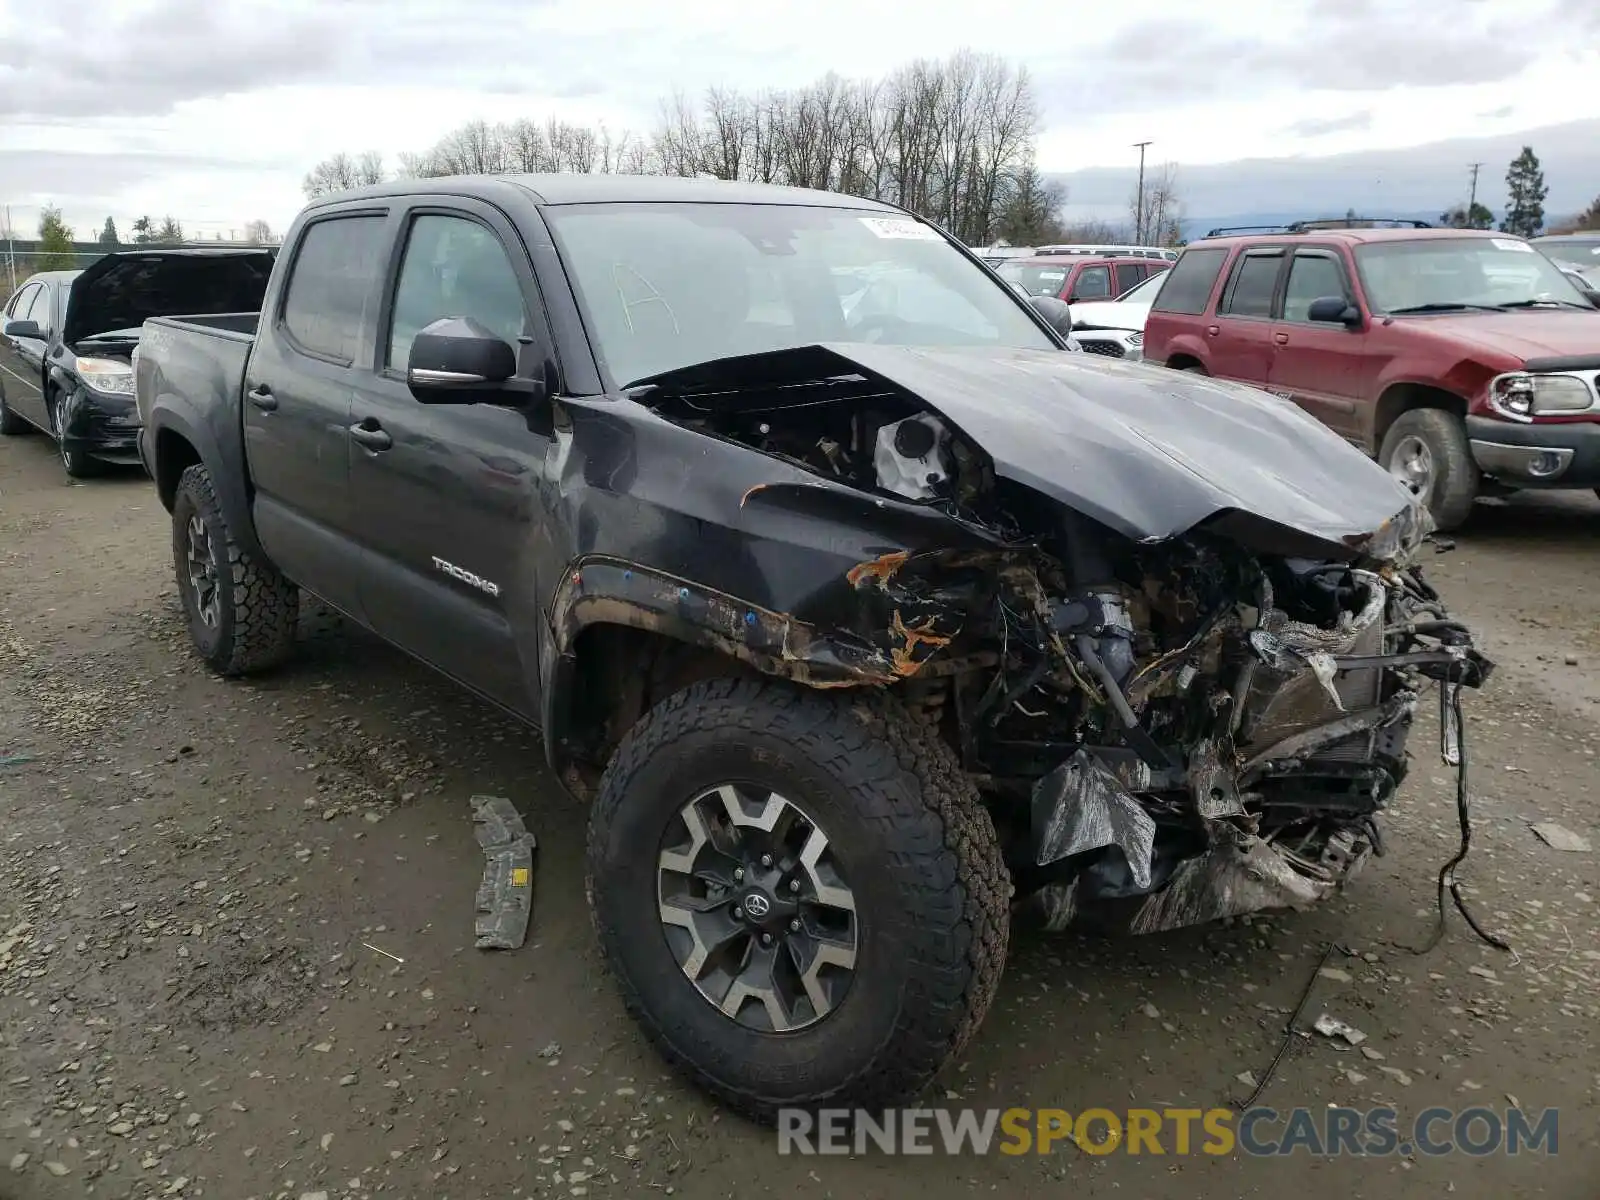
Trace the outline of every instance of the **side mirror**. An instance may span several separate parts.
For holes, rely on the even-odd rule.
[[[25,338],[42,340],[46,337],[38,322],[31,320],[17,319],[6,321],[0,332],[0,336],[11,338]]]
[[[414,336],[408,359],[407,382],[414,397],[421,403],[467,404],[480,402],[495,396],[516,372],[516,353],[512,346],[474,319],[468,318],[443,318],[429,324]]]
[[[1029,303],[1045,320],[1054,330],[1064,338],[1070,337],[1072,326],[1072,316],[1070,306],[1065,302],[1055,297],[1047,296],[1030,296]]]
[[[1308,308],[1307,320],[1317,323],[1339,323],[1351,328],[1359,326],[1361,319],[1360,310],[1341,296],[1328,296],[1314,299]]]

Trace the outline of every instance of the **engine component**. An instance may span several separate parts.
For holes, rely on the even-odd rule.
[[[939,496],[952,475],[946,450],[947,432],[938,419],[926,414],[919,414],[881,427],[877,435],[874,458],[878,485],[883,489],[912,500],[929,500]]]

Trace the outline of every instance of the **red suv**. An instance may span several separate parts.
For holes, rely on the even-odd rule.
[[[1431,228],[1420,222],[1403,222],[1404,228],[1336,227],[1340,222],[1308,222],[1267,232],[1219,230],[1187,246],[1153,304],[1145,329],[1146,361],[1251,384],[1295,402],[1376,458],[1423,499],[1441,530],[1461,524],[1479,494],[1533,488],[1600,488],[1600,313],[1592,295],[1578,290],[1556,266],[1521,238],[1485,231]]]
[[[1174,264],[1169,260],[1126,256],[1100,256],[1071,254],[1007,260],[996,269],[1005,281],[1020,285],[1030,296],[1050,296],[1070,303],[1112,300],[1124,294],[1153,274],[1171,269]]]

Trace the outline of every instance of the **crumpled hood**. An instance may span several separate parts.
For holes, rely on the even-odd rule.
[[[1361,551],[1380,530],[1414,526],[1418,509],[1410,493],[1372,460],[1295,406],[1257,389],[1151,366],[1110,362],[1087,354],[984,348],[934,349],[836,343],[821,347],[827,354],[906,389],[943,416],[989,455],[999,476],[1023,484],[1137,541],[1175,537],[1214,517],[1237,512],[1316,540],[1345,555]],[[759,357],[816,353],[815,348]]]
[[[116,330],[139,328],[150,317],[200,313],[251,312],[260,311],[275,252],[272,248],[228,249],[175,248],[107,254],[85,269],[72,281],[61,336],[66,344]]]

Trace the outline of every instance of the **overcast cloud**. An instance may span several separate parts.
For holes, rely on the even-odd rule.
[[[1315,157],[1515,132],[1600,115],[1600,4],[1592,0],[1249,0],[1196,12],[1186,0],[1125,0],[1092,11],[1053,0],[994,0],[976,10],[970,0],[919,0],[918,5],[866,5],[857,0],[653,0],[0,0],[0,194],[19,230],[31,230],[41,204],[59,203],[82,236],[110,213],[124,224],[143,211],[178,216],[192,232],[226,231],[258,216],[281,228],[300,204],[299,179],[315,161],[336,151],[421,149],[464,120],[555,117],[643,133],[652,125],[658,100],[678,88],[696,96],[712,84],[753,90],[802,85],[831,69],[851,77],[883,75],[915,56],[941,57],[964,45],[1022,60],[1034,75],[1043,111],[1040,166],[1055,171],[1132,167],[1131,142],[1153,138],[1152,156],[1191,167],[1234,160]],[[1600,190],[1600,178],[1569,185],[1584,196]],[[1545,159],[1554,193],[1563,165]],[[1250,180],[1239,175],[1241,202],[1250,198]]]

